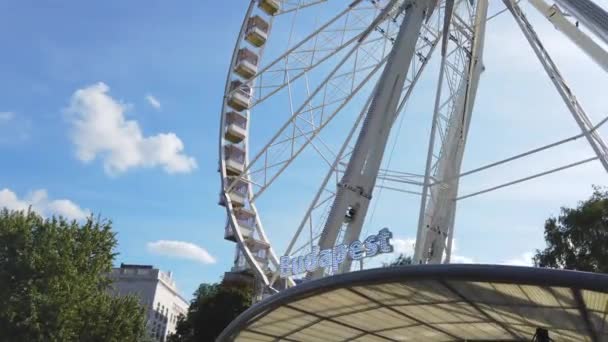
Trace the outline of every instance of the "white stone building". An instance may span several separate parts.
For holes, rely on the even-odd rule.
[[[186,315],[188,309],[189,303],[180,295],[170,272],[166,273],[157,269],[150,265],[135,265],[121,264],[120,268],[113,268],[110,275],[113,282],[111,292],[116,295],[135,295],[140,299],[140,303],[146,308],[147,321],[146,325],[148,331],[155,341],[165,341],[168,334],[175,331],[177,320],[180,315]]]

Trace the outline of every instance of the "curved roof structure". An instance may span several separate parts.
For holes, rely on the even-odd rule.
[[[488,265],[414,265],[408,266],[382,268],[342,274],[305,283],[272,296],[248,309],[230,324],[217,340],[222,341],[471,341],[530,341],[538,328],[546,328],[553,341],[608,341],[608,275],[571,271],[523,267]]]

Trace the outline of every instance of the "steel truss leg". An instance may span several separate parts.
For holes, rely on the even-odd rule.
[[[599,6],[590,0],[556,0],[557,3],[564,8],[579,21],[588,28],[598,37],[602,39],[608,45],[608,13],[600,6]]]
[[[414,259],[414,263],[442,263],[445,250],[446,257],[445,261],[449,262],[451,253],[456,203],[454,199],[457,195],[459,183],[458,175],[460,171],[478,85],[483,66],[482,62],[486,20],[488,9],[488,0],[482,0],[477,2],[471,56],[467,64],[466,75],[461,81],[455,101],[455,106],[448,123],[446,137],[441,147],[440,155],[434,177],[438,183],[431,188],[429,193],[430,174],[433,156],[434,141],[432,132],[429,150],[421,203]],[[433,132],[437,129],[435,123],[438,118],[445,59],[443,58],[441,68],[435,106]],[[427,194],[431,196],[427,206]]]
[[[606,51],[598,44],[574,24],[569,21],[559,7],[555,5],[550,6],[543,0],[530,0],[530,2],[544,17],[554,25],[556,29],[563,33],[568,39],[574,43],[600,66],[608,73],[608,52]]]
[[[605,169],[608,173],[608,149],[605,143],[597,131],[593,129],[593,125],[581,106],[576,99],[548,53],[544,48],[539,38],[528,20],[516,2],[512,0],[502,0],[512,14],[551,80],[583,133]]]
[[[392,125],[397,115],[397,108],[402,90],[408,73],[424,18],[429,9],[429,0],[411,1],[405,5],[406,12],[397,37],[386,65],[374,91],[374,96],[346,170],[337,190],[336,196],[325,225],[319,240],[319,246],[321,250],[331,248],[336,244],[341,231],[344,231],[342,242],[349,243],[359,237],[369,204]],[[306,276],[310,278],[319,278],[323,276],[324,270],[320,269]],[[339,272],[344,272],[350,269],[351,263],[348,258],[342,264]]]

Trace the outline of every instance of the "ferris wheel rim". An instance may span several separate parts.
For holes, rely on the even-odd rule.
[[[227,97],[230,87],[232,81],[233,71],[236,65],[238,52],[244,38],[247,23],[254,9],[257,0],[251,0],[245,14],[235,45],[227,73],[222,104],[219,132],[219,140],[218,144],[219,148],[220,177],[221,187],[220,201],[224,201],[228,220],[227,225],[231,226],[237,240],[237,255],[241,250],[245,255],[249,264],[253,266],[256,276],[261,278],[263,282],[267,284],[268,280],[265,274],[251,253],[239,228],[231,198],[224,190],[227,187],[225,183],[228,176],[225,163],[224,139],[227,110]],[[247,126],[247,133],[244,139],[246,148],[245,159],[247,159],[248,152],[249,124]],[[256,208],[252,207],[256,220],[259,221],[259,216]],[[276,262],[276,256],[271,248],[271,257]],[[263,231],[263,226],[257,225],[258,229]],[[264,233],[263,236],[264,242],[268,243]],[[249,117],[249,111],[247,111],[247,117]]]
[[[219,153],[220,157],[220,169],[222,189],[221,197],[225,203],[228,217],[228,225],[232,226],[233,228],[237,244],[242,251],[249,264],[253,267],[256,274],[266,286],[272,286],[278,274],[276,270],[280,265],[279,260],[270,241],[265,232],[255,201],[274,181],[289,165],[290,162],[296,158],[303,149],[310,145],[313,149],[317,149],[317,148],[306,135],[310,132],[302,133],[300,137],[304,137],[308,142],[302,145],[302,148],[298,150],[296,154],[284,167],[282,165],[279,172],[273,175],[271,173],[270,182],[267,184],[265,179],[263,184],[257,183],[253,178],[252,180],[251,175],[258,171],[254,169],[250,172],[249,168],[255,165],[258,158],[266,148],[265,146],[252,161],[249,154],[249,139],[251,138],[249,133],[250,121],[247,122],[247,134],[244,140],[245,142],[245,171],[243,171],[243,175],[239,175],[235,177],[228,174],[226,170],[226,162],[223,137],[226,124],[226,119],[228,114],[227,103],[227,97],[231,94],[230,87],[231,77],[236,63],[237,53],[241,44],[244,40],[244,29],[247,21],[250,17],[254,6],[258,2],[263,0],[251,0],[248,10],[242,25],[232,57],[225,86],[224,96],[222,108],[220,128],[220,149]],[[247,195],[249,207],[254,213],[255,219],[255,229],[262,241],[268,244],[269,257],[268,259],[275,271],[262,269],[249,249],[243,236],[238,227],[238,221],[235,214],[236,210],[228,193],[237,183],[237,180],[241,180],[245,181],[248,190]],[[403,183],[409,182],[415,185],[426,186],[429,187],[424,189],[422,194],[427,194],[428,191],[430,196],[435,194],[431,194],[429,189],[437,189],[436,185],[443,187],[448,186],[447,182],[445,178],[436,179],[435,174],[439,166],[440,155],[432,157],[436,159],[429,159],[427,162],[426,174],[421,178],[425,178],[425,180],[421,182],[420,180],[407,180]],[[398,175],[387,168],[382,171],[384,177],[389,178],[398,179],[402,181],[407,177],[422,177],[417,174],[403,175]],[[455,101],[451,97],[444,101],[445,102],[437,102],[434,112],[435,114],[440,108],[447,113],[454,110],[454,106],[450,109],[451,101]],[[461,86],[458,81],[450,80],[448,76],[446,83],[452,97],[459,92]],[[253,103],[252,107],[247,109],[247,119],[251,118],[251,111],[257,103],[263,102],[267,99],[271,99],[274,93],[271,92],[264,97],[260,96],[260,98]],[[420,224],[425,220],[427,215],[425,210],[426,200],[423,195],[420,214],[419,223]],[[440,146],[447,138],[443,135],[447,134],[446,126],[438,128]],[[454,67],[454,72],[456,75],[458,67],[469,69],[472,66],[466,63],[471,63],[471,59],[467,62],[462,62],[462,65],[458,64]],[[453,236],[453,230],[449,230],[450,237],[447,243],[450,244],[445,250],[448,254],[447,258],[447,262],[449,262],[449,251],[451,251],[451,240]],[[460,77],[470,80],[471,75],[466,75],[463,68]],[[339,167],[330,166],[330,172],[334,172],[331,168],[335,168],[337,177],[340,172]],[[488,17],[486,12],[486,20],[490,20],[500,13],[506,12],[503,10],[497,14]],[[290,91],[290,86],[289,81],[281,85]],[[459,179],[463,174],[454,174],[455,179]],[[518,3],[513,0],[505,0],[505,3]],[[294,114],[293,109],[291,110],[292,115],[298,115],[300,109],[296,110],[296,114]],[[438,101],[441,97],[441,93],[439,90],[436,101]],[[257,186],[263,190],[254,191],[254,187]],[[459,17],[460,22],[457,24],[462,26],[463,19]],[[461,196],[459,197],[455,197],[455,201],[466,197]],[[460,2],[469,3],[466,0],[455,0]],[[464,26],[461,30],[466,31],[469,27]],[[276,93],[277,92],[284,88],[275,88]],[[423,240],[417,237],[417,244]],[[438,88],[442,86],[440,77]],[[444,124],[446,125],[449,123],[446,117]],[[229,181],[230,176],[236,179],[236,180]],[[363,1],[359,0],[352,3],[360,3]],[[317,90],[315,88],[315,92],[308,99],[312,98]],[[288,254],[292,244],[289,245],[287,254]],[[469,19],[471,18],[466,18],[466,12],[462,18]],[[293,284],[293,280],[290,278],[287,279]],[[432,121],[434,125],[436,121],[434,117]],[[430,141],[429,148],[434,144]],[[312,138],[313,140],[316,136],[314,132]],[[273,143],[273,137],[268,144]],[[337,109],[335,113],[339,113],[340,109]],[[303,109],[307,103],[304,103],[302,106]],[[328,165],[331,161],[325,160]],[[347,44],[339,49],[349,46]],[[473,15],[474,14],[469,13],[472,19]],[[432,132],[435,132],[435,128],[432,128]],[[308,214],[307,212],[304,219],[306,219]],[[429,174],[429,170],[431,170],[432,175]],[[470,196],[479,194],[477,192]],[[311,241],[313,240],[312,233],[311,234]],[[393,0],[392,3],[394,3],[398,0]],[[315,205],[314,200],[311,206]],[[323,2],[325,1],[317,1],[317,3]],[[320,193],[323,189],[322,187],[319,191]],[[305,76],[306,71],[302,72]],[[252,81],[255,82],[255,76]],[[314,70],[314,66],[310,68]],[[337,158],[335,162],[339,162]],[[332,72],[339,70],[335,69]],[[324,123],[329,123],[329,120]],[[327,199],[322,200],[327,202]],[[271,20],[275,18],[272,16]],[[430,165],[428,161],[432,162]],[[453,53],[455,50],[449,53]],[[233,89],[233,92],[237,89]],[[290,122],[286,122],[287,125]],[[277,134],[278,137],[280,131]],[[429,151],[429,157],[431,154]],[[272,27],[272,22],[270,26]],[[349,58],[348,56],[344,58]],[[279,61],[280,58],[276,60]]]
[[[235,72],[233,72],[237,62],[237,56],[239,49],[243,44],[246,27],[248,20],[252,17],[252,13],[256,4],[260,0],[251,0],[242,23],[240,32],[239,32],[227,74],[224,92],[221,115],[219,141],[219,169],[221,181],[221,185],[220,204],[225,205],[228,218],[227,222],[227,226],[238,227],[238,223],[235,215],[235,207],[228,193],[236,181],[227,186],[227,180],[231,177],[228,173],[226,167],[225,148],[224,139],[226,123],[226,117],[229,111],[227,101],[227,99],[231,91],[230,86]],[[249,264],[253,266],[255,273],[266,285],[271,285],[266,274],[271,274],[262,270],[250,251],[243,236],[238,228],[232,228],[238,247],[243,253]],[[278,259],[263,227],[257,207],[255,205],[254,201],[249,201],[249,208],[254,213],[255,221],[255,231],[257,231],[261,240],[268,244],[269,257],[270,262],[278,269]],[[243,140],[245,147],[245,165],[249,168],[249,143],[250,135],[247,133],[245,138]],[[248,196],[250,200],[253,193],[253,183],[245,174],[245,178],[241,175],[237,177],[247,180]],[[346,13],[358,4],[363,2],[363,0],[356,0],[350,4],[340,15]],[[307,7],[327,1],[322,1],[313,1],[309,4],[302,7]],[[248,119],[249,119],[251,107],[246,110]],[[275,17],[270,17],[270,29],[272,26],[272,21]],[[293,281],[288,278],[288,282],[293,286]],[[247,123],[247,132],[249,131],[249,121]],[[350,40],[353,41],[358,37],[355,37]],[[249,84],[253,81],[245,81]],[[350,42],[343,46],[348,46]],[[320,60],[319,64],[325,60]]]
[[[226,116],[228,113],[227,99],[230,94],[230,83],[233,75],[233,71],[237,61],[237,53],[244,39],[243,39],[247,22],[251,16],[255,4],[259,0],[252,0],[245,15],[233,53],[226,81],[221,117],[219,142],[220,172],[222,188],[221,199],[225,203],[228,219],[227,225],[234,227],[238,227],[238,223],[235,215],[235,208],[228,193],[236,181],[233,181],[231,185],[225,185],[230,176],[229,176],[226,170],[226,164],[224,140],[224,132],[226,124]],[[249,199],[250,208],[254,214],[256,223],[254,228],[259,234],[261,239],[269,245],[270,261],[278,270],[278,259],[269,240],[266,235],[255,203],[251,201],[253,192],[253,183],[246,174],[244,178],[242,175],[237,177],[246,181],[248,190],[247,195]],[[238,228],[233,228],[234,233],[238,247],[243,253],[249,264],[254,265],[254,270],[257,276],[262,280],[265,285],[272,285],[275,281],[269,281],[268,277],[269,273],[261,269],[245,242],[245,240]],[[245,138],[245,162],[246,168],[251,166],[249,158],[249,142],[250,136],[248,133]],[[367,33],[373,25],[380,16],[376,16],[366,31]],[[347,6],[350,8],[357,4],[362,2],[362,0],[358,0]],[[250,108],[248,108],[247,113],[248,119],[250,116]],[[382,62],[378,61],[376,68],[381,66]],[[293,280],[288,277],[288,281],[293,285]],[[397,0],[392,0],[389,4],[395,4]],[[279,270],[272,272],[276,277]],[[360,86],[363,86],[367,81],[368,77]],[[247,131],[249,131],[249,122],[247,122]],[[434,43],[428,45],[434,47]],[[257,192],[254,197],[260,194]],[[378,6],[375,2],[373,6]],[[334,113],[339,113],[339,109]],[[302,149],[307,146],[305,144]]]

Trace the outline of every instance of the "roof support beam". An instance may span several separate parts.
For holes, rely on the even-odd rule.
[[[319,315],[315,313],[295,307],[291,305],[286,305],[287,308],[306,314],[312,316],[321,320],[328,321],[333,323],[339,325],[364,333],[375,336],[375,337],[389,341],[397,342],[397,340],[391,339],[387,337],[370,332],[364,330],[358,327],[342,322],[335,320],[331,317],[327,317]]]
[[[490,315],[457,290],[446,281],[441,279],[440,283],[451,292],[473,308],[485,317],[490,321],[500,327],[514,338],[514,340],[521,340],[522,338],[521,336],[512,330],[503,323],[496,320]]]
[[[438,332],[457,340],[462,340],[462,338],[458,336],[452,334],[442,329],[435,327],[428,323],[420,320],[412,316],[395,309],[395,308],[386,305],[381,302],[362,293],[352,288],[348,288],[348,290],[366,299],[367,300],[379,305],[386,309],[406,318],[410,320],[418,323],[430,329]]]
[[[588,334],[592,341],[592,342],[596,342],[600,341],[597,333],[593,327],[593,324],[591,323],[586,305],[581,293],[580,289],[571,289],[574,298],[577,304],[579,312],[585,324]]]

